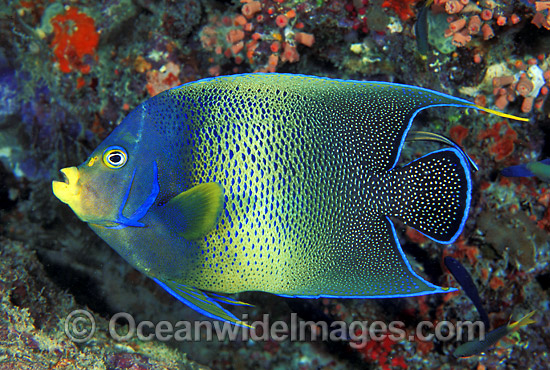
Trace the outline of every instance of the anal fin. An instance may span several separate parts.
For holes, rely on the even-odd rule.
[[[250,328],[251,326],[240,320],[230,312],[219,305],[215,300],[225,303],[236,305],[245,305],[252,306],[252,305],[226,297],[215,294],[214,298],[209,297],[206,293],[198,289],[181,284],[170,280],[164,281],[154,278],[152,279],[174,297],[183,303],[200,313],[208,317],[218,320],[229,322],[235,325]]]

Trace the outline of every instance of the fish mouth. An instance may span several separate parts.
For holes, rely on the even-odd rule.
[[[77,185],[80,175],[79,170],[75,167],[70,167],[59,170],[64,176],[64,181],[52,181],[52,189],[54,194],[57,198],[63,202],[68,204],[76,198],[80,193],[81,188]]]
[[[59,171],[62,173],[63,177],[63,182],[67,184],[68,186],[70,183],[70,181],[65,172],[64,170],[63,172],[63,169]]]

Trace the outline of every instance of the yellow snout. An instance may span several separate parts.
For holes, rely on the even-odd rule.
[[[81,191],[81,187],[77,185],[80,175],[79,170],[75,167],[69,167],[61,170],[66,180],[65,182],[57,181],[52,181],[52,187],[54,195],[61,201],[70,205],[74,205],[78,196],[79,196]]]

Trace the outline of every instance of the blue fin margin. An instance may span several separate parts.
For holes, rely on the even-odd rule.
[[[203,292],[201,290],[171,281],[165,282],[155,278],[152,279],[174,297],[186,305],[198,312],[208,317],[218,320],[228,322],[235,325],[243,327],[251,328],[251,326],[240,320],[229,311],[220,306],[215,300],[235,305],[244,305],[253,306],[246,303],[242,302],[218,295],[217,298],[211,298]]]
[[[458,290],[455,288],[450,287],[448,288],[444,288],[431,283],[427,281],[416,273],[412,268],[401,247],[393,222],[386,215],[385,217],[391,228],[393,239],[399,253],[407,269],[411,275],[430,287],[434,289],[434,290],[410,293],[387,295],[332,295],[328,294],[312,295],[294,295],[276,294],[279,296],[289,298],[304,298],[315,299],[320,298],[365,299],[375,299],[398,298],[419,296],[442,293],[448,293]]]
[[[472,181],[470,172],[470,168],[464,157],[458,149],[452,148],[446,148],[434,151],[424,155],[406,164],[404,167],[408,166],[416,161],[433,154],[446,151],[451,151],[459,158],[460,162],[465,174],[467,183],[467,193],[466,206],[464,210],[459,228],[455,234],[448,240],[439,240],[432,237],[417,230],[419,232],[430,239],[442,244],[450,244],[456,241],[462,232],[468,217],[471,204],[472,185]]]

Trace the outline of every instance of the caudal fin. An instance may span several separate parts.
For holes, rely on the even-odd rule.
[[[536,323],[536,321],[530,318],[536,313],[536,311],[532,311],[517,321],[508,325],[508,328],[510,332],[515,331],[524,326],[531,324]]]
[[[462,154],[454,148],[449,148],[436,151],[422,157],[408,164],[400,170],[407,191],[406,204],[400,208],[400,212],[396,216],[408,225],[434,240],[441,243],[453,243],[461,232],[468,216],[471,199],[471,185],[470,170]]]

